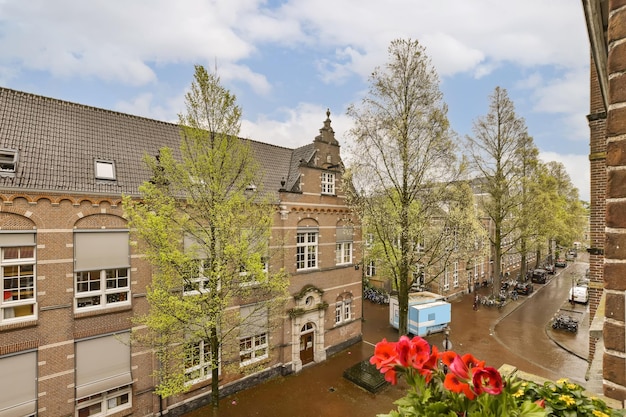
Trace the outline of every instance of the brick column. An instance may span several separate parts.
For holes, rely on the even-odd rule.
[[[626,0],[609,0],[608,39],[609,106],[607,114],[606,133],[607,153],[606,222],[605,261],[604,272],[606,307],[603,333],[605,349],[603,357],[604,395],[622,401],[626,401],[626,359],[625,338],[626,311],[625,307],[626,293],[626,22]]]
[[[606,186],[606,115],[597,74],[596,67],[592,61],[590,68],[590,113],[587,117],[590,130],[590,153],[589,157],[590,163],[590,229],[589,242],[590,246],[589,263],[590,277],[589,290],[590,322],[595,316],[604,286],[603,274],[604,260],[603,252],[604,248],[605,232]],[[597,340],[594,335],[590,335],[589,342],[589,362],[594,358]]]

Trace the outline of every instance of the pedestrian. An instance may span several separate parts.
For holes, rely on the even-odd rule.
[[[478,294],[476,294],[474,298],[473,306],[473,310],[476,311],[478,308],[478,303],[479,297],[478,299]]]

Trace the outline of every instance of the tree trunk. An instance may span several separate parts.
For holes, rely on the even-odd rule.
[[[213,416],[217,416],[217,410],[219,406],[219,341],[216,328],[212,328],[210,337],[211,353],[212,356],[211,361],[211,370],[212,374],[211,389],[212,387],[211,396],[211,403],[213,410]]]

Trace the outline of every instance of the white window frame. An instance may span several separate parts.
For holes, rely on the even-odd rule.
[[[33,245],[22,245],[24,246],[6,247],[0,248],[0,265],[2,277],[0,284],[3,296],[0,302],[0,324],[4,324],[8,323],[33,319],[37,317],[36,282],[36,247]],[[5,270],[10,268],[18,268],[18,275],[10,277],[5,277]],[[24,307],[31,309],[31,314],[15,315],[16,308],[23,309]],[[32,274],[27,274],[21,275],[21,271],[22,267],[32,267]],[[6,256],[7,251],[14,251],[18,251],[17,257],[7,259]],[[7,284],[12,281],[16,281],[17,286],[12,285],[7,289]],[[32,257],[22,257],[22,250],[28,256],[32,250]],[[30,295],[27,299],[22,297]]]
[[[210,343],[208,339],[201,339],[194,342],[189,342],[184,346],[185,352],[185,370],[184,372],[186,385],[191,385],[212,379],[212,367],[211,358]],[[193,362],[196,357],[197,357],[197,363],[189,364],[190,357]],[[198,376],[194,378],[191,374],[198,372]],[[221,373],[221,367],[218,366],[218,373]],[[192,355],[188,355],[191,349],[193,349]]]
[[[321,194],[328,195],[335,195],[335,173],[331,172],[322,172],[321,179]]]
[[[79,411],[88,407],[100,404],[100,410],[97,412],[86,414],[91,417],[112,415],[126,409],[132,408],[132,394],[131,385],[126,386],[114,389],[77,400],[76,405],[75,416],[78,417],[81,415]],[[127,402],[115,406],[112,401],[123,396],[127,396]]]
[[[366,265],[365,269],[365,273],[366,277],[371,277],[376,276],[376,267],[375,262],[374,260],[370,260]]]
[[[95,178],[99,180],[116,180],[116,173],[115,162],[111,160],[97,159],[94,162]]]
[[[92,270],[75,272],[74,276],[75,288],[75,295],[74,299],[76,311],[84,311],[101,309],[131,304],[130,295],[130,268],[110,268],[108,269]],[[108,288],[108,282],[122,282],[125,280],[127,284]],[[123,270],[127,275],[121,277],[118,275]],[[79,281],[79,278],[89,278],[86,280]],[[91,288],[92,283],[97,288]],[[111,276],[113,272],[117,276]]]
[[[370,249],[373,245],[374,241],[374,237],[373,233],[368,233],[366,236],[366,244],[365,242],[366,248]]]
[[[352,264],[352,251],[353,247],[352,242],[337,242],[336,245],[336,264],[339,265]]]
[[[269,358],[269,336],[268,331],[251,336],[244,337],[239,339],[240,347],[239,356],[240,354],[240,367],[244,367],[263,360]],[[251,356],[248,358],[243,360],[243,356]],[[251,342],[249,346],[247,346],[247,341]]]
[[[351,321],[352,317],[352,299],[348,297],[349,298],[344,298],[343,303],[343,321],[346,322]]]
[[[453,276],[453,284],[454,288],[458,288],[459,286],[459,279],[458,266],[458,262],[455,261],[454,263]]]
[[[449,290],[450,285],[449,284],[449,276],[447,266],[444,270],[443,285],[443,290],[445,291]]]
[[[296,238],[296,267],[297,271],[316,269],[318,268],[318,242],[319,234],[317,230],[315,231],[298,231]]]
[[[13,177],[17,169],[18,151],[13,149],[0,148],[0,175],[9,176]]]
[[[335,326],[340,324],[345,323],[352,321],[352,298],[348,296],[346,297],[338,297],[335,306]]]
[[[187,296],[198,295],[204,293],[209,292],[208,285],[209,279],[204,273],[208,260],[204,259],[196,259],[198,260],[193,260],[194,264],[194,277],[189,279],[190,283],[184,283],[183,288],[183,295]],[[191,284],[194,287],[190,287]]]

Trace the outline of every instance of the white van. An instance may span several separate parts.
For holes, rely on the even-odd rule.
[[[569,300],[573,302],[578,303],[587,304],[588,302],[588,287],[586,286],[576,286],[572,288],[571,287],[569,294]]]

